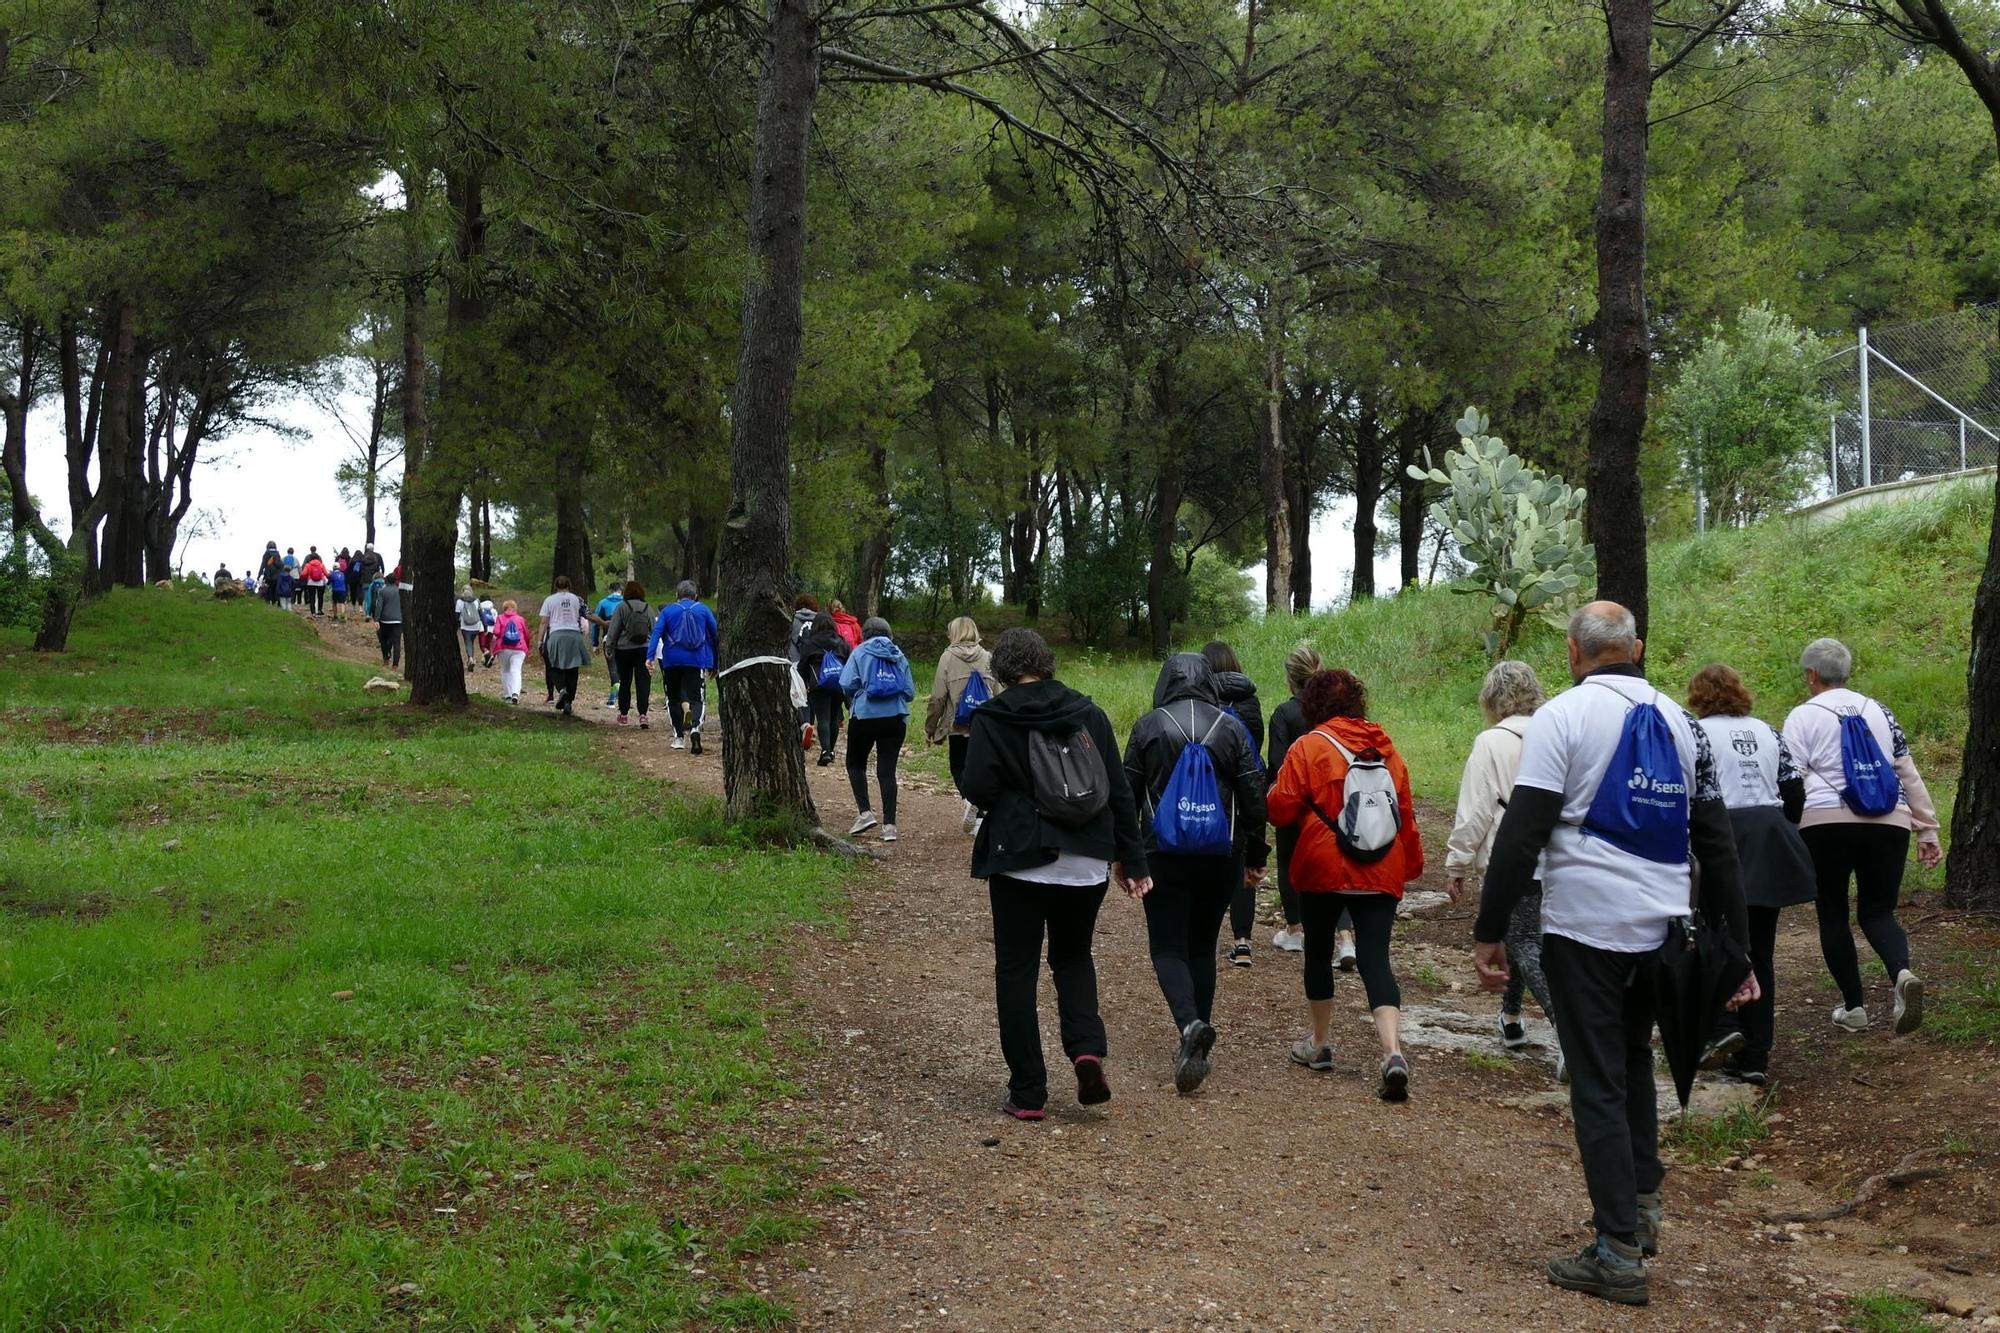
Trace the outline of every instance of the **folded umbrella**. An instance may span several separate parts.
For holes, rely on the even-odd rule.
[[[1689,917],[1670,922],[1668,937],[1657,954],[1653,975],[1657,1020],[1665,1053],[1682,1108],[1687,1106],[1702,1053],[1728,1003],[1752,970],[1747,955],[1727,931]]]

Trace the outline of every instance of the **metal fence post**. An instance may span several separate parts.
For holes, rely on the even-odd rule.
[[[1829,475],[1832,495],[1841,494],[1838,469],[1838,413],[1830,415],[1829,454]]]
[[[1861,441],[1861,487],[1872,485],[1870,374],[1869,360],[1870,352],[1867,327],[1859,327],[1859,351],[1860,393],[1859,402]]]
[[[1958,418],[1958,430],[1960,461],[1960,471],[1967,471],[1966,422],[1962,412]]]

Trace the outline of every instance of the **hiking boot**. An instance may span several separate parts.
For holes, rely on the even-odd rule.
[[[1229,952],[1228,959],[1233,965],[1245,968],[1252,966],[1252,952],[1250,943],[1246,940],[1237,940]]]
[[[1719,1070],[1733,1057],[1741,1052],[1747,1043],[1744,1034],[1739,1031],[1731,1031],[1719,1035],[1709,1041],[1704,1049],[1698,1065],[1699,1069],[1707,1071]]]
[[[1649,1302],[1648,1284],[1643,1259],[1638,1247],[1620,1242],[1610,1237],[1599,1237],[1573,1258],[1550,1260],[1546,1269],[1549,1282],[1556,1286],[1620,1304],[1643,1306]]]
[[[1893,1031],[1898,1035],[1906,1035],[1915,1031],[1921,1026],[1923,1018],[1923,982],[1908,968],[1899,972],[1894,987]]]
[[[1663,1198],[1659,1190],[1637,1195],[1638,1219],[1635,1241],[1643,1257],[1650,1258],[1659,1254],[1659,1240],[1663,1229],[1664,1215]]]
[[[1302,952],[1304,945],[1303,932],[1294,932],[1287,926],[1279,929],[1272,937],[1272,945],[1282,951]]]
[[[1182,1032],[1175,1064],[1175,1090],[1182,1095],[1190,1095],[1197,1091],[1211,1071],[1211,1063],[1208,1057],[1215,1040],[1215,1029],[1206,1022],[1196,1018]]]
[[[703,752],[700,729],[696,729],[689,734],[689,749],[691,754],[700,756]]]
[[[1290,1048],[1289,1058],[1295,1063],[1315,1071],[1330,1071],[1333,1067],[1333,1049],[1330,1043],[1322,1044],[1315,1042],[1309,1033]]]
[[[850,837],[859,835],[876,826],[879,821],[876,815],[870,810],[863,810],[857,816],[850,828]]]
[[[1023,1107],[1016,1104],[1010,1094],[1001,1107],[1002,1112],[1017,1120],[1027,1122],[1039,1122],[1046,1118],[1045,1109]]]
[[[1353,973],[1358,965],[1354,940],[1351,932],[1338,932],[1335,965],[1338,970],[1344,973]]]
[[[1086,1106],[1103,1104],[1111,1100],[1111,1092],[1104,1074],[1101,1057],[1094,1055],[1082,1055],[1073,1062],[1077,1083],[1077,1096],[1079,1103]]]
[[[1498,1015],[1497,1024],[1503,1047],[1509,1050],[1518,1050],[1526,1048],[1529,1044],[1525,1029],[1518,1015],[1510,1016],[1504,1013]]]
[[[1382,1100],[1399,1103],[1408,1100],[1409,1069],[1406,1058],[1399,1052],[1385,1057],[1380,1066],[1381,1083],[1378,1094]]]
[[[1864,1005],[1851,1008],[1836,1006],[1832,1012],[1832,1020],[1836,1025],[1850,1032],[1863,1032],[1869,1027],[1869,1017]]]

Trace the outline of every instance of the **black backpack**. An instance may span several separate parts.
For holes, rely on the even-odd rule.
[[[1028,755],[1032,794],[1038,813],[1050,822],[1072,828],[1087,825],[1107,808],[1109,777],[1104,758],[1087,730],[1079,729],[1072,733],[1029,731]]]

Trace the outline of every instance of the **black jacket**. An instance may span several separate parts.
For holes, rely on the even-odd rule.
[[[1241,672],[1220,672],[1213,676],[1218,702],[1234,710],[1250,736],[1253,751],[1258,753],[1261,759],[1265,738],[1265,724],[1256,685],[1248,675]]]
[[[1244,726],[1221,712],[1211,669],[1201,654],[1184,653],[1171,656],[1162,666],[1154,692],[1154,709],[1137,721],[1127,742],[1124,764],[1137,798],[1141,828],[1149,855],[1156,848],[1152,825],[1154,810],[1189,739],[1200,743],[1204,737],[1235,828],[1237,848],[1251,868],[1262,868],[1267,862],[1265,790],[1267,785],[1261,761]]]
[[[1285,761],[1291,746],[1311,730],[1305,723],[1302,708],[1296,696],[1282,702],[1271,716],[1268,736],[1269,740],[1267,775],[1274,782]]]
[[[834,629],[807,637],[799,646],[797,669],[809,692],[818,688],[817,674],[822,654],[833,651],[840,662],[845,663],[852,650],[845,639]],[[829,685],[828,689],[838,689]]]
[[[959,788],[966,799],[987,812],[974,846],[971,876],[983,879],[1049,864],[1065,851],[1121,863],[1128,877],[1147,877],[1146,847],[1140,833],[1133,792],[1117,759],[1116,740],[1105,713],[1087,697],[1052,679],[1010,686],[974,711]],[[1089,824],[1074,829],[1042,819],[1033,801],[1027,738],[1032,730],[1064,734],[1086,731],[1104,760],[1108,776],[1108,806]]]

